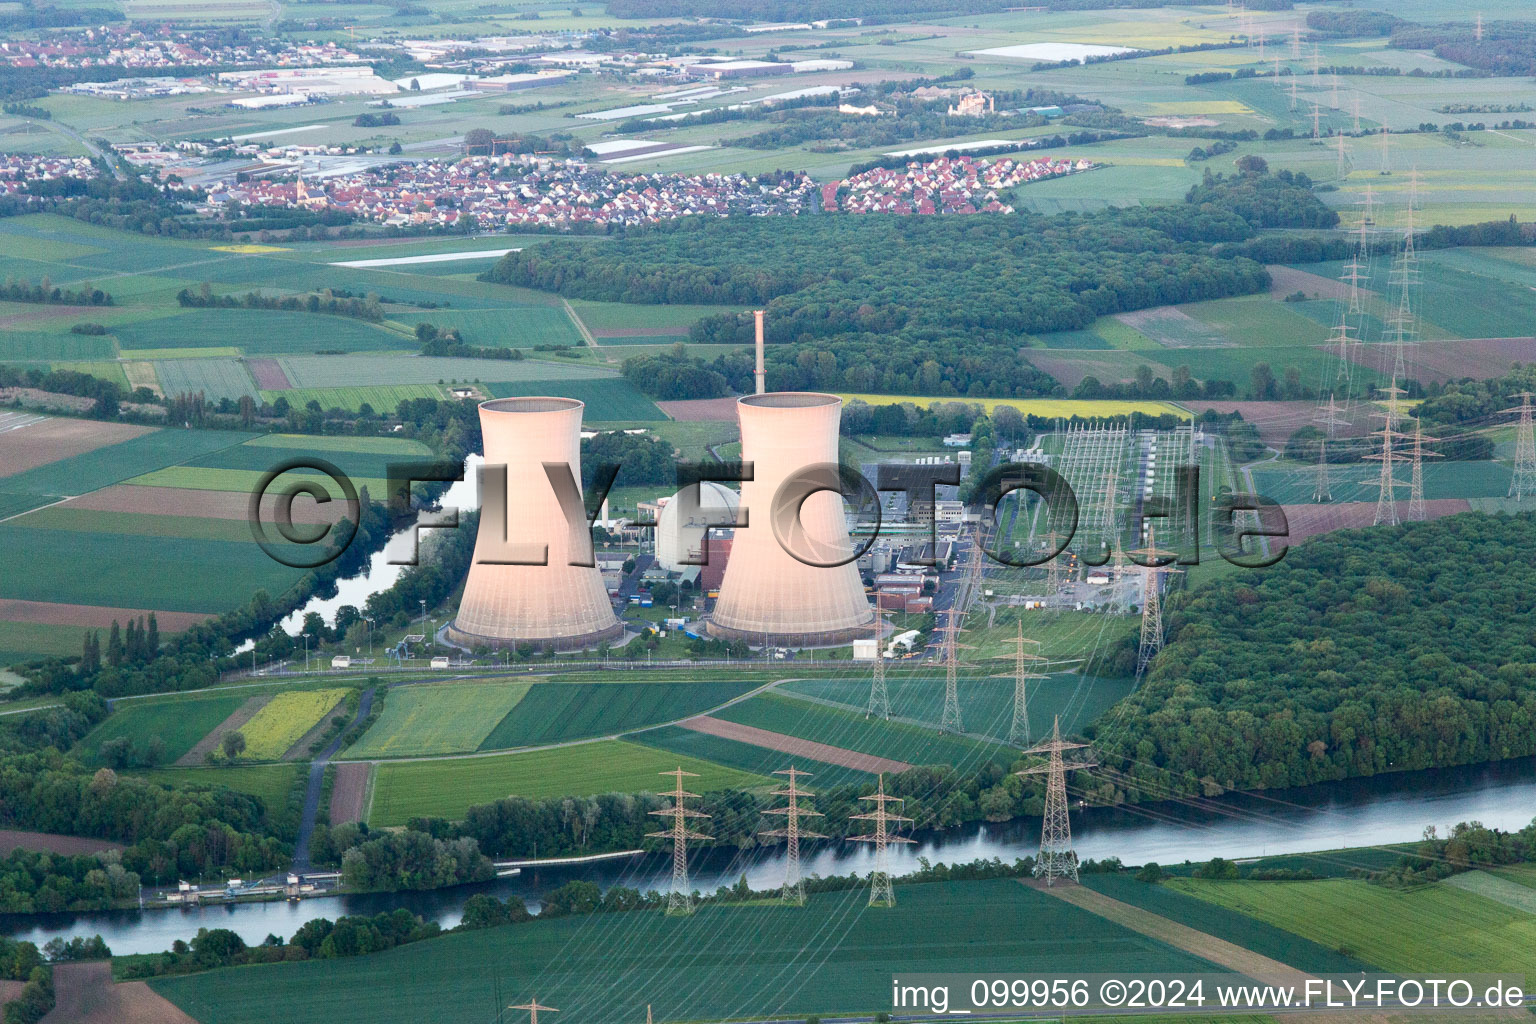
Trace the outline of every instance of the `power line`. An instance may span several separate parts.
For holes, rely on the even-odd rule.
[[[1037,652],[1041,649],[1041,642],[1024,638],[1022,630],[1022,618],[1017,623],[1017,638],[1007,639],[1002,643],[1016,646],[1014,679],[1015,685],[1012,720],[1007,742],[1014,746],[1024,746],[1031,742],[1028,717],[1027,688],[1028,680],[1045,678],[1045,676],[1032,670],[1034,665],[1048,660]]]
[[[1060,737],[1058,714],[1053,720],[1052,739],[1024,752],[1028,754],[1045,754],[1049,758],[1046,764],[1032,766],[1016,773],[1021,776],[1047,774],[1046,798],[1040,849],[1034,869],[1035,877],[1044,877],[1049,887],[1057,877],[1070,877],[1073,882],[1078,882],[1077,858],[1072,848],[1069,814],[1066,798],[1065,773],[1068,767],[1079,770],[1095,766],[1097,762],[1075,760],[1070,766],[1065,763],[1062,755],[1065,750],[1085,748],[1088,744],[1063,742]]]
[[[888,812],[885,807],[889,803],[902,804],[902,799],[885,795],[883,785],[883,772],[878,777],[876,794],[861,796],[860,800],[874,802],[875,810],[869,813],[851,816],[851,820],[866,820],[874,822],[874,832],[848,837],[850,841],[874,843],[875,863],[871,875],[871,890],[868,905],[890,907],[896,904],[888,868],[887,846],[892,843],[913,843],[913,840],[892,833],[888,826],[892,824],[911,823],[913,819]]]
[[[541,1010],[545,1012],[559,1012],[557,1008],[546,1006],[541,1006],[535,997],[529,1004],[513,1005],[507,1007],[508,1009],[523,1010],[529,1011],[530,1015],[530,1024],[537,1024],[538,1020],[538,1014]]]
[[[1527,494],[1536,494],[1536,432],[1533,428],[1533,411],[1531,400],[1534,395],[1530,392],[1522,392],[1511,397],[1521,398],[1521,405],[1516,409],[1504,410],[1504,412],[1518,412],[1520,416],[1517,428],[1517,439],[1513,474],[1508,495],[1519,501]]]
[[[799,823],[800,817],[819,817],[824,815],[813,809],[801,807],[798,802],[801,797],[813,797],[815,793],[797,788],[797,778],[811,776],[792,767],[785,770],[775,771],[775,775],[787,775],[789,780],[786,788],[773,791],[771,795],[787,797],[787,806],[780,808],[768,808],[764,814],[785,815],[785,828],[762,831],[761,836],[786,839],[786,860],[785,877],[781,890],[781,898],[784,903],[803,907],[806,898],[803,879],[800,872],[799,838],[827,838],[822,834],[801,830]]]
[[[1408,517],[1409,521],[1425,521],[1426,511],[1423,486],[1422,461],[1424,457],[1441,457],[1440,453],[1424,449],[1424,442],[1440,440],[1433,437],[1426,437],[1422,432],[1422,420],[1416,416],[1414,438],[1411,453],[1411,479]]]
[[[1398,397],[1406,392],[1397,387],[1395,379],[1393,385],[1386,390],[1389,400],[1387,411],[1376,415],[1385,418],[1383,429],[1372,434],[1381,438],[1382,447],[1380,452],[1366,455],[1364,459],[1381,462],[1377,507],[1373,525],[1398,525],[1400,521],[1397,510],[1396,491],[1400,484],[1395,478],[1394,463],[1406,460],[1406,456],[1393,450],[1393,440],[1406,437],[1395,429],[1400,417],[1398,406]]]
[[[944,635],[943,648],[946,674],[944,704],[939,729],[940,734],[963,732],[963,725],[958,701],[957,684],[958,671],[957,636],[963,629],[963,612],[957,609],[951,609],[946,612],[948,618],[945,626],[937,628],[933,631]]]
[[[673,839],[673,872],[666,913],[670,915],[690,915],[694,909],[687,868],[687,839],[709,840],[713,837],[689,830],[687,823],[689,818],[710,818],[708,814],[685,807],[685,798],[695,798],[699,795],[683,790],[683,777],[698,777],[696,773],[687,772],[680,768],[659,774],[675,777],[675,788],[668,796],[672,797],[674,806],[651,811],[651,815],[673,818],[673,825],[663,832],[647,833],[648,837]]]
[[[889,721],[891,713],[885,677],[884,655],[882,644],[883,613],[877,609],[873,622],[874,640],[874,656],[870,697],[866,712],[866,718],[877,715]]]

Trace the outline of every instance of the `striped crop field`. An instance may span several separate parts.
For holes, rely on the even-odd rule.
[[[348,689],[325,689],[282,693],[277,695],[240,729],[248,744],[242,757],[253,760],[278,760],[348,694]]]
[[[516,709],[531,687],[527,681],[510,682],[415,684],[392,687],[387,693],[383,710],[375,724],[344,755],[349,758],[368,758],[475,751],[501,720]]]
[[[70,753],[88,763],[96,759],[102,744],[124,736],[142,750],[151,739],[158,737],[163,745],[163,763],[172,763],[184,755],[210,731],[220,724],[247,699],[244,694],[127,702],[122,705],[82,738]]]
[[[415,815],[461,819],[469,807],[516,795],[533,798],[664,791],[671,783],[660,774],[679,766],[700,776],[688,782],[693,791],[753,788],[772,784],[769,778],[625,741],[611,740],[502,755],[383,763],[377,769],[369,824],[380,827],[402,825]]]
[[[1191,413],[1174,403],[1155,401],[1112,400],[968,398],[957,396],[926,396],[845,394],[838,396],[847,401],[859,401],[871,405],[884,405],[910,403],[925,407],[935,403],[958,402],[982,405],[989,415],[999,406],[1012,406],[1023,415],[1044,418],[1099,418],[1140,413],[1150,416],[1170,415],[1182,418],[1192,418]]]
[[[357,413],[365,403],[376,412],[391,413],[403,402],[424,398],[444,401],[448,397],[444,387],[428,384],[393,385],[334,388],[303,388],[281,391],[263,391],[259,393],[264,402],[272,403],[284,398],[292,407],[304,407],[311,401],[317,402],[324,411],[336,408]]]
[[[683,683],[538,683],[484,738],[479,749],[489,750],[555,743],[569,740],[615,734],[688,717],[708,711],[753,689],[759,683],[732,681]]]

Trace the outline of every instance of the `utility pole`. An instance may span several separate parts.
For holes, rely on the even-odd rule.
[[[672,819],[672,826],[665,831],[647,834],[648,837],[673,839],[673,871],[666,912],[669,916],[691,914],[694,909],[687,868],[687,839],[710,840],[711,836],[691,831],[688,827],[688,818],[710,818],[706,813],[687,808],[684,801],[699,796],[683,789],[683,777],[698,777],[695,773],[687,772],[680,768],[659,774],[675,777],[675,789],[669,795],[673,800],[673,806],[652,811],[651,815]]]
[[[892,803],[900,805],[903,799],[885,795],[883,787],[883,772],[878,777],[877,794],[861,796],[860,800],[872,802],[876,807],[872,812],[851,816],[851,820],[866,820],[874,822],[874,831],[863,835],[849,837],[849,841],[872,842],[875,850],[875,864],[871,876],[871,890],[868,906],[894,907],[895,899],[888,867],[887,848],[890,843],[912,843],[913,840],[892,833],[888,826],[894,824],[899,828],[901,823],[910,823],[913,819],[888,812],[885,805]]]
[[[541,1010],[545,1012],[560,1012],[556,1008],[540,1005],[535,997],[529,1004],[513,1005],[507,1007],[508,1009],[525,1010],[530,1011],[530,1024],[537,1024],[538,1018],[538,1014]]]
[[[1533,408],[1531,402],[1534,393],[1522,392],[1512,396],[1521,399],[1521,405],[1516,409],[1505,410],[1505,412],[1518,412],[1520,416],[1517,427],[1517,440],[1513,473],[1508,495],[1519,501],[1527,494],[1536,494],[1536,431],[1533,427]]]
[[[1054,718],[1051,740],[1028,750],[1025,754],[1045,754],[1049,760],[1044,764],[1036,765],[1016,773],[1021,776],[1047,774],[1046,801],[1040,849],[1034,869],[1035,878],[1045,877],[1047,886],[1052,886],[1056,877],[1070,877],[1074,883],[1078,881],[1077,858],[1072,848],[1069,814],[1066,797],[1065,776],[1066,769],[1081,770],[1096,766],[1096,761],[1075,761],[1068,765],[1061,754],[1067,750],[1084,748],[1088,744],[1063,742],[1060,737],[1059,715]]]
[[[1385,419],[1383,429],[1373,434],[1382,438],[1381,452],[1365,455],[1364,459],[1381,462],[1377,508],[1373,525],[1397,525],[1400,521],[1397,511],[1396,498],[1396,489],[1399,485],[1395,477],[1394,463],[1404,461],[1406,457],[1394,449],[1393,440],[1406,436],[1397,432],[1396,426],[1399,421],[1398,397],[1406,392],[1398,388],[1394,379],[1393,385],[1386,390],[1389,396],[1388,411],[1383,414],[1375,414]]]
[[[1181,571],[1173,568],[1160,560],[1174,557],[1176,552],[1160,550],[1155,547],[1155,535],[1149,534],[1148,547],[1130,554],[1143,558],[1142,571],[1144,586],[1142,609],[1142,618],[1135,678],[1138,685],[1154,657],[1164,644],[1160,594],[1160,576]]]
[[[948,617],[946,625],[934,631],[945,635],[943,646],[946,674],[944,703],[939,730],[940,734],[964,732],[957,694],[958,659],[957,650],[959,646],[957,638],[962,629],[963,612],[953,609],[946,612]]]
[[[1422,420],[1415,416],[1415,430],[1413,447],[1411,453],[1411,480],[1408,519],[1412,521],[1424,521],[1426,517],[1426,509],[1423,489],[1422,462],[1423,457],[1441,457],[1440,453],[1424,449],[1424,442],[1440,440],[1433,437],[1426,437],[1422,432]]]
[[[890,706],[885,677],[884,654],[882,647],[882,612],[877,608],[873,624],[874,638],[874,655],[871,691],[865,718],[879,715],[888,721],[890,717]]]
[[[1037,652],[1041,649],[1041,642],[1024,638],[1022,631],[1022,619],[1018,623],[1016,638],[1002,642],[1016,646],[1014,679],[1015,683],[1013,714],[1008,739],[1010,745],[1023,747],[1031,742],[1027,700],[1027,686],[1029,680],[1047,678],[1043,675],[1033,671],[1034,666],[1048,660]]]
[[[812,792],[798,788],[797,781],[799,777],[811,777],[808,773],[800,772],[792,766],[788,770],[775,771],[775,775],[787,775],[789,780],[786,788],[774,791],[772,795],[788,797],[787,807],[766,809],[764,814],[785,815],[785,828],[760,832],[761,836],[785,839],[787,852],[785,877],[781,891],[781,898],[784,903],[803,907],[806,898],[803,879],[800,871],[799,838],[827,838],[822,834],[801,830],[799,823],[800,817],[823,816],[821,812],[799,806],[798,798],[815,796]]]

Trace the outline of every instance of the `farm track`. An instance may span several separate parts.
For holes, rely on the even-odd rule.
[[[309,843],[316,823],[326,767],[330,760],[340,748],[347,732],[367,718],[372,706],[375,690],[371,688],[362,691],[357,712],[352,722],[312,761],[306,786],[306,794],[295,846],[293,871],[302,872],[310,870]]]
[[[207,757],[216,747],[225,733],[238,730],[259,712],[272,698],[273,693],[250,697],[245,703],[205,736],[184,755],[174,763],[179,767],[187,767],[201,765],[206,761]]]
[[[1153,913],[1076,884],[1047,887],[1042,884],[1022,881],[1026,885],[1112,922],[1267,985],[1301,987],[1312,976],[1281,962]]]
[[[310,751],[310,745],[316,742],[328,729],[333,716],[344,703],[346,698],[342,697],[338,699],[336,703],[329,708],[321,718],[283,754],[281,760],[287,762],[302,760]]]
[[[198,1024],[195,1020],[155,992],[144,982],[113,983],[108,960],[80,963],[65,963],[54,966],[54,977],[57,1000],[55,1008],[42,1018],[42,1024]]]
[[[679,722],[683,728],[721,738],[874,774],[903,772],[912,766],[908,763],[861,753],[783,734],[702,715]]]

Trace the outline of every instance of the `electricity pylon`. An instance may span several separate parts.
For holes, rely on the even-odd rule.
[[[1393,264],[1388,282],[1397,289],[1397,305],[1388,315],[1388,323],[1392,331],[1393,343],[1393,384],[1406,380],[1405,349],[1409,339],[1417,333],[1415,316],[1412,306],[1412,300],[1418,281],[1414,218],[1417,195],[1418,174],[1415,167],[1410,173],[1410,184],[1408,202],[1405,213],[1405,224],[1403,245]]]
[[[877,608],[873,623],[874,637],[874,656],[871,689],[866,718],[878,715],[886,720],[890,719],[890,707],[885,678],[884,653],[882,649],[882,641],[883,612]]]
[[[1062,756],[1064,750],[1085,748],[1088,744],[1063,742],[1060,737],[1059,715],[1054,718],[1051,740],[1025,751],[1026,754],[1045,754],[1048,758],[1047,763],[1030,767],[1016,773],[1021,776],[1047,774],[1046,798],[1040,849],[1033,872],[1036,878],[1044,877],[1048,886],[1053,885],[1055,877],[1070,877],[1074,883],[1078,881],[1077,859],[1072,847],[1069,815],[1066,796],[1065,775],[1067,768],[1078,770],[1094,767],[1097,762],[1077,761],[1067,764]]]
[[[1055,555],[1046,563],[1046,579],[1045,596],[1050,597],[1059,593],[1062,586],[1062,568],[1060,561],[1062,552]],[[1057,545],[1057,532],[1053,530],[1047,534],[1048,550],[1055,552]]]
[[[1407,437],[1395,429],[1400,417],[1397,397],[1405,393],[1398,387],[1394,385],[1387,389],[1389,403],[1387,412],[1375,414],[1385,419],[1383,429],[1372,434],[1381,438],[1382,447],[1380,452],[1366,455],[1364,459],[1381,462],[1377,508],[1373,525],[1397,525],[1400,521],[1397,510],[1396,491],[1400,485],[1395,476],[1394,463],[1406,460],[1406,456],[1394,450],[1394,440]]]
[[[958,700],[957,687],[958,665],[958,635],[963,629],[963,612],[957,609],[951,609],[946,612],[948,619],[945,626],[937,628],[934,632],[944,634],[943,648],[946,672],[945,695],[939,730],[940,734],[964,732]]]
[[[1311,105],[1312,127],[1312,132],[1311,139],[1316,140],[1321,140],[1321,106],[1315,101],[1309,101]]]
[[[1387,126],[1383,124],[1380,131],[1381,149],[1381,164],[1380,175],[1390,175],[1392,172],[1391,168],[1389,142],[1389,131]]]
[[[1343,179],[1346,175],[1345,167],[1348,160],[1348,153],[1344,134],[1341,132],[1335,135],[1336,143],[1336,177]]]
[[[658,773],[675,777],[675,789],[667,795],[672,797],[674,806],[651,811],[651,815],[673,818],[671,827],[663,832],[647,833],[648,837],[673,839],[673,871],[666,912],[669,916],[691,914],[694,908],[687,867],[687,839],[709,840],[713,837],[688,829],[688,818],[710,818],[708,814],[685,807],[685,798],[694,798],[699,795],[683,790],[683,777],[698,777],[696,773],[686,772],[679,767],[673,771]]]
[[[1530,392],[1522,392],[1512,396],[1521,399],[1521,405],[1516,409],[1505,410],[1505,412],[1518,412],[1520,416],[1517,428],[1517,439],[1513,473],[1508,495],[1519,501],[1527,494],[1536,494],[1536,431],[1533,427],[1533,411],[1531,400],[1534,395]]]
[[[868,905],[890,907],[896,905],[887,860],[887,848],[890,843],[913,843],[911,839],[892,833],[888,827],[892,824],[910,823],[913,819],[888,812],[885,807],[889,803],[902,804],[902,799],[885,795],[883,787],[883,772],[878,777],[877,794],[860,796],[860,800],[874,802],[875,810],[869,813],[851,816],[851,820],[866,820],[874,822],[874,831],[863,835],[848,837],[850,841],[870,842],[874,844],[875,854],[875,864],[871,876],[871,891]]]
[[[1423,435],[1421,419],[1416,417],[1413,444],[1410,455],[1412,468],[1408,517],[1409,521],[1422,521],[1426,519],[1426,508],[1423,490],[1422,461],[1424,457],[1441,457],[1441,453],[1424,449],[1424,441],[1436,441],[1440,439]]]
[[[541,1010],[545,1012],[559,1012],[557,1008],[540,1005],[535,997],[529,1004],[513,1005],[507,1007],[508,1009],[521,1010],[526,1010],[530,1012],[530,1024],[537,1024],[538,1018],[538,1014]]]
[[[1325,409],[1320,410],[1313,420],[1324,424],[1325,436],[1321,438],[1316,483],[1313,496],[1314,503],[1327,503],[1332,501],[1328,475],[1327,448],[1327,440],[1335,435],[1335,427],[1341,425],[1350,425],[1348,421],[1337,416],[1340,411],[1336,404],[1334,395],[1330,393],[1328,404]]]
[[[822,817],[821,812],[799,806],[798,798],[815,796],[812,792],[797,788],[797,778],[811,776],[807,773],[800,772],[791,765],[790,769],[773,772],[778,775],[787,775],[789,780],[786,788],[774,791],[771,795],[788,797],[787,807],[765,809],[764,814],[785,815],[785,828],[762,831],[761,836],[786,839],[786,874],[781,890],[781,900],[788,905],[803,906],[806,898],[803,879],[800,872],[799,843],[800,838],[826,838],[825,835],[800,829],[800,817]]]
[[[1159,564],[1160,560],[1175,556],[1176,552],[1160,550],[1155,547],[1155,536],[1150,533],[1148,547],[1131,553],[1143,558],[1142,572],[1144,587],[1142,607],[1142,618],[1135,678],[1138,685],[1153,658],[1163,645],[1164,640],[1160,596],[1160,576],[1182,571],[1173,568],[1166,564]]]
[[[1032,670],[1034,666],[1048,660],[1038,653],[1041,642],[1024,638],[1022,631],[1022,620],[1019,620],[1016,638],[1002,641],[1016,647],[1014,679],[1015,683],[1013,714],[1007,743],[1014,746],[1024,746],[1031,742],[1030,730],[1028,718],[1027,687],[1030,680],[1047,678],[1043,675]]]

